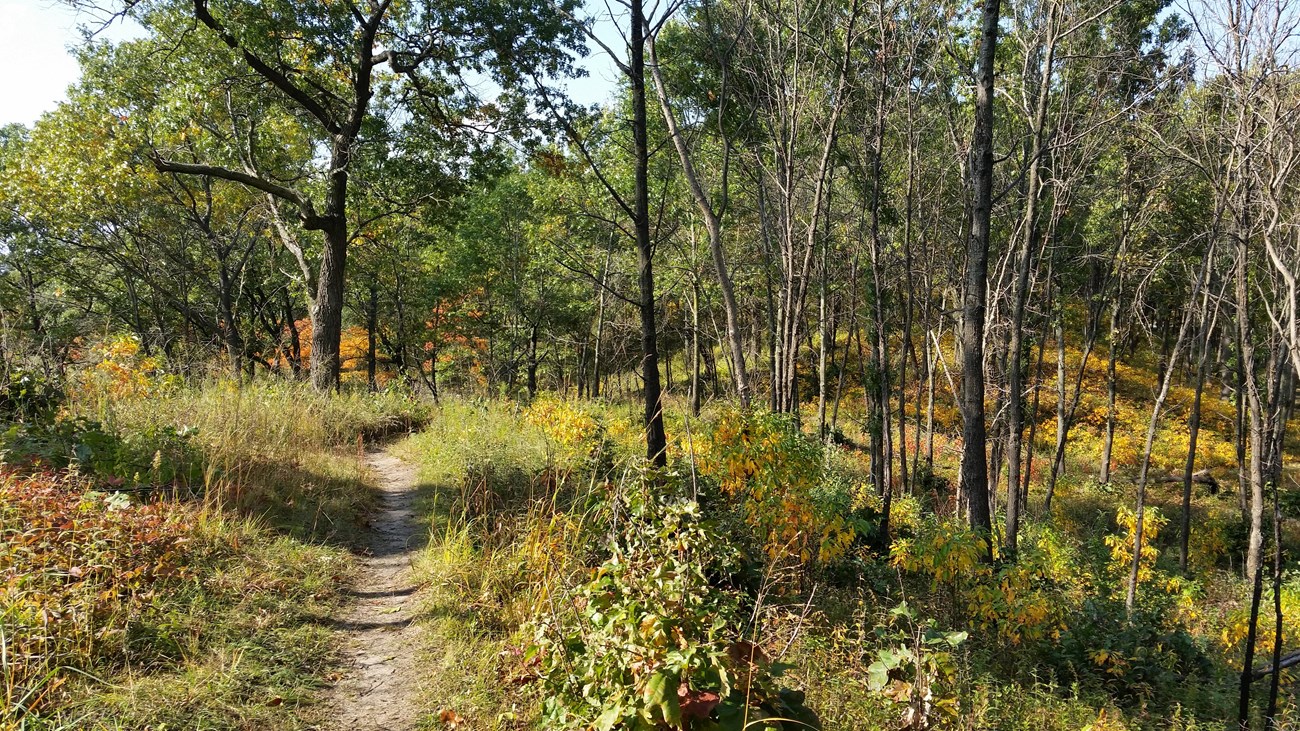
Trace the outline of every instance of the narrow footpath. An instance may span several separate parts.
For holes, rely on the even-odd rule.
[[[410,565],[425,538],[415,515],[416,477],[414,469],[385,450],[371,452],[367,459],[380,488],[379,505],[372,518],[364,554],[359,557],[357,574],[347,594],[354,598],[342,611],[336,623],[342,631],[343,653],[347,662],[343,676],[327,694],[322,705],[322,728],[334,731],[413,731],[419,717],[416,653],[420,645],[417,626],[412,622],[417,606],[417,590]]]

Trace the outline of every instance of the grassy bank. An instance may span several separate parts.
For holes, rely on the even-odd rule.
[[[0,729],[294,729],[307,727],[312,697],[336,662],[329,617],[351,568],[350,545],[373,498],[360,450],[362,443],[420,421],[423,407],[403,397],[360,394],[320,395],[294,384],[185,384],[141,374],[96,381],[93,371],[49,417],[15,424],[6,435],[6,470],[0,496],[0,651]]]

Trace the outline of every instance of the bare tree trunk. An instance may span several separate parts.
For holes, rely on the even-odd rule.
[[[378,390],[377,371],[377,341],[378,319],[378,285],[372,278],[369,288],[369,299],[367,313],[367,381],[370,391],[374,392]]]
[[[287,288],[282,290],[282,305],[285,311],[286,325],[289,337],[288,359],[290,364],[291,371],[295,379],[301,377],[302,364],[301,340],[294,314],[294,309]]]
[[[310,368],[312,384],[318,390],[325,391],[338,389],[340,373],[340,353],[346,258],[347,234],[342,225],[332,225],[325,230],[325,241],[318,278],[318,286],[314,303],[312,341]]]
[[[1189,545],[1191,526],[1191,503],[1193,480],[1200,423],[1202,398],[1207,371],[1210,338],[1217,315],[1217,303],[1212,315],[1209,309],[1209,287],[1201,304],[1201,329],[1198,339],[1199,349],[1196,371],[1193,401],[1188,419],[1189,437],[1187,456],[1184,464],[1179,563],[1180,571],[1184,574],[1188,574]]]
[[[601,356],[605,325],[606,293],[610,263],[612,258],[613,246],[611,241],[611,246],[607,251],[600,282],[597,288],[597,310],[593,348],[593,367],[592,384],[589,391],[592,398],[599,398],[601,394],[602,372],[602,361]]]
[[[700,287],[698,278],[693,278],[692,283],[691,329],[692,347],[690,386],[690,406],[692,416],[699,416],[701,408],[701,362],[701,352],[699,314],[700,301],[699,303]]]
[[[1085,327],[1083,349],[1081,354],[1080,365],[1075,377],[1071,394],[1067,402],[1064,361],[1065,357],[1064,336],[1062,321],[1063,314],[1058,311],[1056,330],[1058,357],[1058,426],[1056,444],[1050,470],[1044,504],[1044,511],[1049,513],[1058,478],[1064,469],[1065,450],[1068,443],[1069,432],[1082,397],[1084,376],[1096,341],[1098,327],[1093,320]]]
[[[1273,575],[1274,643],[1272,657],[1273,671],[1270,676],[1269,695],[1264,717],[1266,731],[1275,731],[1280,728],[1276,719],[1281,675],[1280,667],[1284,638],[1284,618],[1281,591],[1283,586],[1282,522],[1283,518],[1280,508],[1278,480],[1274,480],[1272,485],[1273,509],[1273,532],[1274,550]]]
[[[848,287],[850,292],[849,319],[846,332],[847,334],[842,365],[838,375],[835,397],[830,423],[832,432],[836,427],[838,422],[839,409],[846,375],[848,371],[848,362],[854,334],[857,330],[857,315],[858,301],[857,278],[858,263],[856,255],[851,257]]]
[[[1040,334],[1038,351],[1032,385],[1033,393],[1032,404],[1030,408],[1031,420],[1029,425],[1026,443],[1025,467],[1022,478],[1022,486],[1019,493],[1020,504],[1019,513],[1024,514],[1033,471],[1035,452],[1044,361],[1046,341],[1044,334]],[[1048,297],[1052,296],[1050,284],[1048,290]]]
[[[831,335],[828,326],[828,290],[827,250],[829,246],[829,235],[823,239],[820,261],[820,273],[818,307],[818,400],[817,408],[818,432],[819,439],[825,439],[827,435],[827,378],[828,356],[828,339]]]
[[[538,391],[538,380],[537,376],[539,363],[538,356],[539,326],[535,323],[530,324],[526,368],[526,382],[529,398],[535,398]]]
[[[232,377],[237,381],[242,380],[244,347],[235,318],[233,298],[233,282],[224,260],[219,263],[218,277],[219,281],[219,302],[221,321],[220,325]]]
[[[1117,356],[1119,331],[1118,327],[1119,301],[1120,292],[1117,292],[1110,313],[1107,371],[1107,414],[1104,427],[1102,452],[1098,480],[1101,485],[1109,484],[1111,473],[1111,467],[1116,421],[1117,373]]]
[[[882,262],[883,248],[880,227],[880,210],[882,193],[883,155],[885,116],[884,98],[886,85],[885,65],[882,58],[875,104],[875,118],[870,152],[872,169],[870,212],[869,258],[871,271],[872,383],[863,385],[869,395],[873,389],[876,393],[868,398],[870,411],[872,476],[882,500],[880,532],[884,545],[888,545],[890,511],[892,500],[892,446],[890,378],[887,325],[885,316]],[[879,32],[884,32],[884,16],[881,12]]]
[[[639,310],[641,327],[642,365],[645,411],[644,416],[647,459],[659,468],[667,464],[667,450],[660,379],[656,318],[656,303],[653,267],[653,246],[650,229],[648,171],[649,157],[645,78],[646,24],[643,0],[631,0],[630,55],[628,69],[633,108],[634,170],[635,183],[633,213],[638,261]]]
[[[1039,242],[1038,207],[1041,187],[1040,168],[1047,118],[1051,76],[1055,59],[1056,27],[1060,12],[1060,3],[1052,3],[1048,10],[1048,22],[1041,69],[1035,92],[1035,105],[1027,173],[1025,209],[1022,223],[1023,241],[1015,261],[1016,286],[1013,295],[1013,307],[1009,349],[1007,418],[1008,422],[1007,465],[1007,495],[1005,544],[1008,554],[1014,555],[1017,550],[1021,499],[1021,462],[1023,423],[1022,411],[1024,395],[1022,355],[1025,312],[1029,292],[1032,287],[1030,273],[1034,265],[1033,258]]]
[[[1238,235],[1237,260],[1235,268],[1235,295],[1240,366],[1239,377],[1245,393],[1245,407],[1242,419],[1248,430],[1249,448],[1249,478],[1242,478],[1249,485],[1249,529],[1246,562],[1246,577],[1252,586],[1250,619],[1245,646],[1239,693],[1238,724],[1243,729],[1249,728],[1249,712],[1253,666],[1263,579],[1262,573],[1263,469],[1262,459],[1263,439],[1262,413],[1255,366],[1255,348],[1250,319],[1247,277],[1248,256],[1249,216],[1248,212],[1242,216],[1244,222]],[[1250,191],[1247,183],[1244,210],[1249,211]]]
[[[969,503],[971,527],[992,539],[992,526],[988,494],[987,445],[984,400],[984,358],[983,335],[986,309],[993,178],[994,82],[994,64],[998,34],[1000,0],[984,0],[976,89],[975,125],[971,143],[973,195],[971,214],[971,231],[967,248],[961,338],[963,366],[962,390],[960,403],[963,420],[963,451],[960,470],[962,489]]]
[[[721,210],[726,208],[730,145],[723,141],[722,187],[720,207],[716,208],[700,181],[667,93],[656,52],[654,36],[646,39],[651,71],[662,113],[675,148],[689,189],[704,220],[709,239],[710,252],[718,279],[726,322],[727,343],[731,354],[733,379],[742,408],[748,409],[751,401],[749,382],[739,322],[738,308],[723,245]],[[719,104],[718,115],[722,116],[725,105],[726,73],[723,69],[722,100]]]
[[[760,182],[755,190],[759,217],[760,235],[763,245],[764,260],[763,265],[765,284],[768,344],[769,411],[779,412],[779,391],[778,354],[780,338],[778,336],[778,317],[772,272],[773,266],[773,249],[770,220],[764,187]]]

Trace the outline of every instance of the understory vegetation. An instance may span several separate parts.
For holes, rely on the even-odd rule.
[[[543,396],[531,401],[451,398],[434,407],[396,393],[324,395],[285,383],[185,382],[120,338],[95,351],[66,387],[21,374],[6,386],[0,558],[5,725],[17,729],[305,728],[336,663],[330,620],[350,571],[349,552],[372,501],[359,450],[377,438],[419,429],[391,448],[418,468],[431,542],[420,554],[423,702],[428,728],[821,728],[1218,729],[1236,708],[1235,677],[1249,622],[1248,586],[1240,579],[1242,521],[1235,494],[1201,488],[1194,497],[1190,576],[1177,566],[1177,485],[1152,491],[1143,539],[1137,605],[1126,613],[1123,590],[1132,555],[1134,521],[1123,490],[1082,477],[1093,462],[1094,426],[1080,427],[1049,517],[1040,510],[1042,476],[1033,471],[1029,516],[1015,560],[983,561],[988,545],[957,512],[952,453],[938,434],[933,467],[921,451],[911,489],[892,498],[886,535],[857,408],[847,402],[836,438],[823,442],[788,418],[711,402],[698,417],[674,397],[665,416],[674,438],[665,469],[644,462],[640,416],[630,405]],[[1294,615],[1300,584],[1283,584],[1283,647],[1300,642]],[[1143,369],[1131,369],[1119,412],[1141,408]],[[1210,417],[1202,438],[1210,465],[1230,426]],[[1174,405],[1157,440],[1176,444],[1182,424]],[[1116,473],[1132,471],[1138,455],[1116,449]],[[1258,652],[1269,655],[1276,638],[1263,631]],[[1289,724],[1296,707],[1284,698],[1280,717]]]
[[[305,710],[336,661],[329,618],[352,566],[349,547],[373,501],[360,451],[363,441],[419,423],[424,409],[401,396],[321,396],[290,384],[238,385],[219,381],[190,383],[164,375],[163,364],[140,355],[128,340],[116,340],[63,389],[34,375],[19,375],[3,387],[6,422],[0,497],[0,729],[302,729]]]
[[[799,433],[788,418],[715,407],[689,419],[678,402],[667,411],[676,435],[668,468],[649,472],[638,458],[638,415],[619,407],[545,397],[530,404],[453,401],[441,405],[426,430],[400,447],[431,487],[432,541],[418,564],[427,584],[428,704],[431,728],[549,728],[823,728],[1218,729],[1236,712],[1235,684],[1249,613],[1249,587],[1239,578],[1240,516],[1233,494],[1198,493],[1191,544],[1195,577],[1182,575],[1166,514],[1176,502],[1176,486],[1154,496],[1143,541],[1137,605],[1125,612],[1125,587],[1131,556],[1133,520],[1121,490],[1071,476],[1059,490],[1054,519],[1033,508],[1015,561],[984,562],[985,541],[955,513],[948,463],[891,505],[890,536],[880,536],[881,502],[869,485],[869,463],[860,452]],[[1282,641],[1290,648],[1300,629],[1287,611]],[[1281,599],[1289,608],[1300,586],[1287,581]],[[1259,652],[1270,654],[1274,638],[1264,632]],[[1071,461],[1088,462],[1086,445]],[[1296,712],[1286,703],[1283,724]]]

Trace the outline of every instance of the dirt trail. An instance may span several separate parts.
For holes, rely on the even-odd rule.
[[[340,731],[407,731],[415,729],[419,714],[416,702],[419,686],[415,655],[419,646],[418,629],[412,622],[417,603],[417,589],[412,576],[411,563],[425,536],[415,516],[416,477],[414,469],[384,450],[369,453],[368,462],[378,479],[380,499],[353,585],[346,593],[354,598],[339,617],[338,626],[343,632],[343,654],[348,660],[343,676],[329,692],[322,705],[322,728]]]

